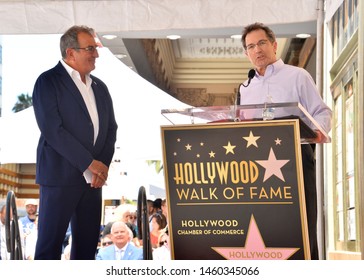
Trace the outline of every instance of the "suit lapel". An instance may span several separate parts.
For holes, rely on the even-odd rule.
[[[58,71],[61,76],[61,80],[65,87],[67,88],[69,93],[74,97],[76,101],[81,107],[91,122],[91,118],[88,111],[85,103],[81,94],[76,85],[66,70],[61,63],[60,61],[57,66],[56,66]]]

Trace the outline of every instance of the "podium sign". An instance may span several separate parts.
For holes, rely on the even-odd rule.
[[[203,259],[220,260],[224,259],[237,260],[279,260],[288,259],[301,260],[310,258],[301,158],[299,120],[274,120],[269,122],[257,121],[161,126],[166,187],[169,210],[169,231],[171,243],[172,259],[181,260]]]

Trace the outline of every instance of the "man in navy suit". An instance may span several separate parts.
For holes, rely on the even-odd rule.
[[[136,247],[131,241],[133,237],[133,234],[131,230],[123,221],[117,221],[112,224],[111,231],[111,238],[114,244],[106,247],[100,248],[96,257],[97,260],[143,260],[143,252],[142,248]]]
[[[33,94],[33,103],[36,119],[41,133],[37,150],[36,175],[36,181],[40,186],[40,196],[38,226],[38,237],[35,254],[35,259],[61,259],[62,246],[69,223],[71,220],[72,240],[71,259],[86,260],[94,259],[99,238],[101,217],[102,199],[102,187],[107,179],[109,166],[113,157],[116,138],[117,125],[114,114],[112,100],[107,87],[101,80],[89,74],[95,67],[95,61],[98,56],[97,47],[93,30],[85,26],[73,26],[63,34],[60,40],[60,46],[62,58],[56,66],[40,75],[35,84]]]

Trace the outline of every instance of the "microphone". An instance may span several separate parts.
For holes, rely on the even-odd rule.
[[[248,81],[247,85],[241,84],[245,87],[248,87],[251,81],[251,79],[253,79],[255,75],[255,71],[254,69],[250,69],[248,73]]]
[[[241,86],[248,87],[251,81],[251,79],[253,79],[255,75],[255,71],[254,69],[250,69],[248,73],[248,80],[247,85],[245,85],[242,83],[239,85],[238,92],[236,100],[236,104],[239,105],[240,105],[240,90]]]

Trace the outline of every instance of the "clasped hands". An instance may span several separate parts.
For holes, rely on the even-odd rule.
[[[88,168],[92,173],[92,176],[91,187],[96,188],[101,188],[105,183],[107,179],[108,175],[108,168],[105,164],[100,161],[94,159]]]

